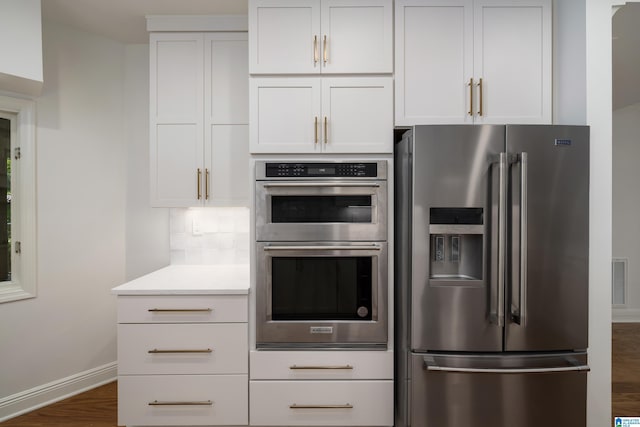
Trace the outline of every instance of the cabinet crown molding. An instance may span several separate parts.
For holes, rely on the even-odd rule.
[[[191,31],[248,31],[248,19],[246,15],[146,15],[147,27],[147,31],[152,32]]]

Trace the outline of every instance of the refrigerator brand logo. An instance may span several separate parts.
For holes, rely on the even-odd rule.
[[[555,139],[555,146],[568,146],[572,145],[572,140],[568,139]]]
[[[640,417],[615,417],[614,427],[640,426]]]

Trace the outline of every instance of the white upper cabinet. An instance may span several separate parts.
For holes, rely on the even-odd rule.
[[[393,68],[392,0],[249,0],[249,70],[251,74],[264,74],[373,73],[391,73]]]
[[[395,26],[396,48],[395,125],[447,123],[551,123],[552,35],[552,0],[396,0]]]
[[[250,91],[251,151],[255,153],[391,153],[393,145],[392,77],[283,78],[273,77],[269,78],[252,78]]]
[[[215,206],[247,206],[249,197],[248,84],[247,33],[195,33],[151,33],[150,40],[150,145],[151,200],[152,206],[165,207]]]

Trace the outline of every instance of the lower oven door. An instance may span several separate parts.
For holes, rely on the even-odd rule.
[[[324,243],[257,243],[256,306],[256,339],[258,348],[333,347],[387,348],[387,243],[383,242],[344,243],[340,242]]]

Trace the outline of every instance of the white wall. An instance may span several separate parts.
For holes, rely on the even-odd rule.
[[[613,111],[613,257],[628,258],[628,284],[627,307],[623,309],[614,309],[613,320],[623,320],[640,321],[640,228],[638,221],[640,210],[640,193],[636,190],[640,179],[640,169],[637,164],[640,159],[640,144],[638,138],[640,134],[640,103]]]
[[[36,298],[0,305],[0,420],[46,401],[114,377],[116,373],[116,316],[115,297],[109,291],[130,277],[146,273],[168,262],[168,211],[148,209],[148,46],[130,46],[46,21],[43,28],[44,42],[44,85],[41,97],[37,98],[38,272],[38,294]]]
[[[43,78],[42,41],[41,18],[41,0],[1,0],[0,5],[0,40],[2,40],[2,52],[0,56],[0,90],[9,91],[31,95],[38,93],[41,87]]]
[[[588,427],[602,427],[612,424],[611,411],[611,295],[612,217],[611,213],[612,195],[612,101],[611,70],[612,66],[611,45],[611,25],[612,5],[610,1],[596,0],[585,0],[586,10],[586,112],[587,124],[591,126],[590,210],[590,266],[589,321],[589,363],[592,371],[588,374]]]
[[[127,206],[126,235],[126,279],[130,280],[169,264],[169,210],[165,208],[150,208],[149,153],[149,47],[146,43],[142,45],[126,45],[125,50],[124,122],[127,165],[126,202]]]

